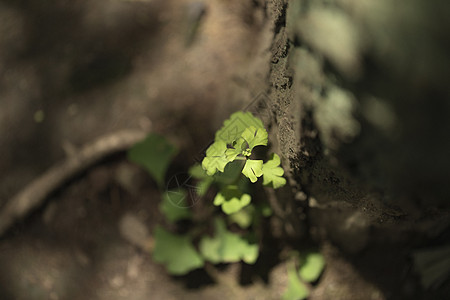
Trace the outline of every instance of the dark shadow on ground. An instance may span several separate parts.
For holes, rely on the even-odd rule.
[[[145,53],[147,62],[153,58],[152,51],[164,46],[155,42],[158,36],[161,23],[159,13],[165,2],[97,1],[15,1],[1,0],[0,7],[10,19],[4,19],[3,23],[13,26],[14,33],[6,40],[7,44],[0,44],[0,64],[0,96],[3,100],[2,109],[6,112],[5,119],[6,133],[2,137],[2,144],[9,146],[0,152],[1,160],[0,169],[11,171],[24,169],[29,175],[38,174],[63,157],[61,141],[55,139],[55,133],[60,130],[61,112],[71,105],[75,95],[78,107],[82,101],[84,107],[88,106],[97,111],[108,108],[108,103],[103,102],[100,108],[96,98],[83,96],[98,89],[104,89],[126,78],[133,70],[137,58]],[[38,122],[32,119],[36,112],[45,112],[45,122]],[[5,191],[3,196],[12,196],[11,192]]]

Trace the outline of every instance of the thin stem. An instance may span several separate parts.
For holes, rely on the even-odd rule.
[[[246,160],[247,160],[247,157],[243,156],[238,156],[233,160],[243,160],[241,161]]]

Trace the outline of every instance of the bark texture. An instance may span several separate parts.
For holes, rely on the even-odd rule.
[[[347,254],[355,254],[367,249],[375,240],[381,243],[410,243],[411,248],[423,246],[418,240],[443,244],[448,233],[449,222],[450,168],[450,117],[450,59],[448,55],[450,49],[449,20],[449,6],[443,1],[410,1],[406,3],[383,0],[338,0],[324,1],[302,0],[272,0],[267,3],[268,15],[272,18],[273,30],[268,95],[274,116],[274,144],[278,145],[291,186],[291,197],[279,197],[289,221],[306,219],[311,236],[318,240],[330,240]],[[298,234],[304,232],[305,222],[291,222],[284,228]],[[344,293],[342,297],[327,294],[324,287],[318,299],[360,299]]]

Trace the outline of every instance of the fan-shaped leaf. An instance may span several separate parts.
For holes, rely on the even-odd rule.
[[[321,274],[323,270],[325,265],[325,261],[323,257],[320,253],[314,253],[308,253],[306,256],[305,261],[301,266],[299,272],[300,277],[304,280],[308,282],[313,282],[317,280]]]
[[[255,160],[247,159],[247,160],[242,171],[242,172],[245,176],[249,178],[252,183],[256,182],[258,177],[259,177],[264,174],[263,173],[262,166],[263,168],[263,161],[261,160]]]
[[[160,202],[159,208],[168,221],[172,223],[184,219],[190,219],[192,216],[191,212],[186,206],[186,200],[185,202],[186,195],[186,191],[182,189],[172,191],[168,191],[163,194],[161,204]]]
[[[157,262],[164,264],[170,273],[176,275],[183,275],[192,270],[202,267],[204,264],[204,260],[196,251],[188,237],[176,235],[169,232],[160,227],[156,227],[154,231],[155,243],[153,254],[153,259]]]
[[[202,162],[202,168],[206,171],[209,176],[213,175],[218,171],[223,172],[225,167],[229,161],[226,157],[225,153],[227,149],[227,145],[224,141],[218,140],[209,147],[206,152],[206,155]]]
[[[227,144],[231,144],[235,141],[239,139],[246,128],[252,126],[258,129],[260,128],[264,129],[264,125],[260,119],[253,116],[250,112],[245,112],[239,111],[232,114],[229,119],[225,120],[223,125],[221,129],[217,131],[215,136],[215,140],[222,140]]]
[[[288,266],[288,287],[287,289],[282,296],[282,300],[301,300],[306,299],[309,295],[309,291],[307,286],[302,282],[300,280],[293,264],[292,264]]]
[[[230,185],[220,191],[216,196],[213,203],[217,206],[221,205],[223,211],[227,214],[232,214],[239,211],[244,207],[250,204],[251,200],[251,196],[247,194],[243,193],[235,186]]]
[[[254,126],[250,126],[243,131],[242,136],[248,144],[250,152],[254,149],[253,148],[259,145],[267,146],[268,140],[268,135],[267,131],[263,128],[255,128]]]
[[[237,234],[228,231],[223,220],[218,217],[215,221],[215,234],[213,238],[205,237],[200,241],[200,251],[205,259],[213,263],[226,263],[237,262],[241,260],[249,264],[254,264],[257,258],[259,250],[257,244],[249,244],[249,242],[241,237]]]
[[[274,153],[269,161],[268,161],[262,166],[263,180],[263,184],[266,185],[272,183],[274,189],[284,186],[286,183],[286,179],[282,177],[284,173],[284,171],[280,166],[280,159],[278,155]]]
[[[161,188],[163,185],[166,171],[173,157],[176,155],[177,151],[176,147],[171,144],[163,137],[156,134],[149,134],[145,140],[134,145],[128,152],[128,158],[129,160],[142,166],[151,174]]]

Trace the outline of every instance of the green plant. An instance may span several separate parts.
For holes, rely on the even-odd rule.
[[[204,264],[204,259],[199,254],[193,245],[190,237],[185,235],[179,235],[173,234],[159,226],[154,229],[155,246],[153,250],[153,258],[156,262],[163,263],[171,274],[176,275],[183,275],[194,269],[201,268]]]
[[[301,300],[305,299],[310,295],[311,283],[316,282],[322,273],[325,266],[325,261],[322,255],[317,252],[311,252],[300,256],[296,254],[294,258],[288,264],[288,286],[282,297],[283,300]],[[295,262],[296,258],[300,260],[300,267],[296,269]]]
[[[199,245],[200,251],[205,259],[213,263],[226,263],[237,262],[241,260],[249,264],[254,264],[258,256],[258,244],[252,244],[238,235],[227,230],[224,220],[220,218],[215,218],[215,236],[212,238],[205,236],[201,240]]]
[[[193,165],[189,170],[189,174],[196,182],[194,190],[191,186],[164,191],[158,207],[165,220],[166,228],[161,225],[156,226],[153,232],[154,246],[152,255],[154,260],[164,265],[171,275],[183,275],[202,267],[214,278],[219,281],[218,274],[211,264],[242,262],[253,265],[259,257],[259,229],[262,221],[272,213],[269,205],[263,201],[253,201],[251,194],[251,186],[261,178],[264,186],[276,189],[285,185],[284,171],[280,166],[280,158],[276,153],[271,154],[266,162],[257,156],[263,151],[254,151],[258,147],[268,147],[268,134],[261,121],[248,112],[235,112],[216,133],[214,142],[207,148],[206,155],[201,163]],[[295,253],[287,263],[287,272],[288,286],[281,298],[285,300],[305,299],[309,296],[312,284],[318,280],[325,266],[325,261],[320,253],[312,252],[300,254]],[[127,154],[130,160],[143,166],[155,179],[159,187],[163,187],[167,168],[177,152],[177,148],[163,137],[155,134],[150,134],[144,141],[135,145]],[[202,203],[207,214],[199,219],[195,212],[191,210],[186,199],[195,190],[196,196],[210,200],[211,207],[220,206],[221,210],[208,210],[208,203]],[[218,190],[214,198],[209,198],[209,190]],[[241,228],[236,231],[230,230],[230,224],[235,224]],[[176,233],[179,224],[184,224],[182,234]],[[207,230],[213,224],[214,231]],[[178,223],[186,220],[190,222]]]
[[[251,203],[251,197],[246,191],[246,183],[240,175],[244,175],[251,183],[255,183],[262,175],[264,185],[273,187],[275,189],[286,185],[286,179],[282,177],[285,171],[280,167],[280,159],[278,155],[273,153],[270,159],[265,163],[260,159],[254,159],[252,156],[254,148],[258,146],[267,146],[268,142],[268,134],[263,125],[261,120],[255,117],[249,112],[244,113],[239,111],[231,115],[230,119],[226,120],[222,128],[216,132],[214,144],[213,142],[206,151],[206,155],[201,165],[205,173],[201,173],[196,169],[191,174],[201,180],[200,186],[211,184],[214,180],[219,183],[220,189],[215,198],[213,203],[217,206],[221,206],[223,211],[227,214],[232,214],[237,212]],[[212,177],[216,180],[208,179]],[[220,174],[214,177],[218,173]]]
[[[203,267],[206,261],[213,263],[228,263],[242,261],[249,264],[255,263],[259,254],[258,238],[255,230],[263,218],[271,215],[270,207],[262,201],[256,203],[252,202],[250,183],[255,183],[262,177],[262,184],[276,189],[286,184],[278,155],[272,154],[266,162],[256,157],[255,148],[268,146],[268,134],[261,121],[248,112],[235,112],[216,133],[214,142],[210,145],[202,162],[191,167],[188,172],[196,181],[196,196],[205,196],[213,185],[218,191],[211,203],[215,206],[220,206],[226,217],[219,211],[209,215],[206,222],[214,225],[214,233],[208,232],[205,221],[196,219],[195,215],[185,204],[185,199],[193,191],[180,188],[163,192],[159,208],[171,230],[167,230],[161,226],[156,227],[153,233],[155,242],[153,253],[154,260],[165,265],[169,273],[176,275],[183,275],[194,269]],[[163,186],[166,170],[177,151],[165,138],[151,133],[148,138],[131,149],[128,154],[130,160],[143,166],[155,179],[159,187]],[[191,220],[190,226],[183,235],[171,233],[180,220]],[[227,227],[227,223],[240,225],[240,232],[232,232]]]
[[[146,139],[133,146],[128,152],[128,158],[129,160],[142,166],[151,174],[158,184],[161,189],[164,183],[164,178],[167,169],[170,163],[179,150],[162,136],[153,133],[148,135]]]

